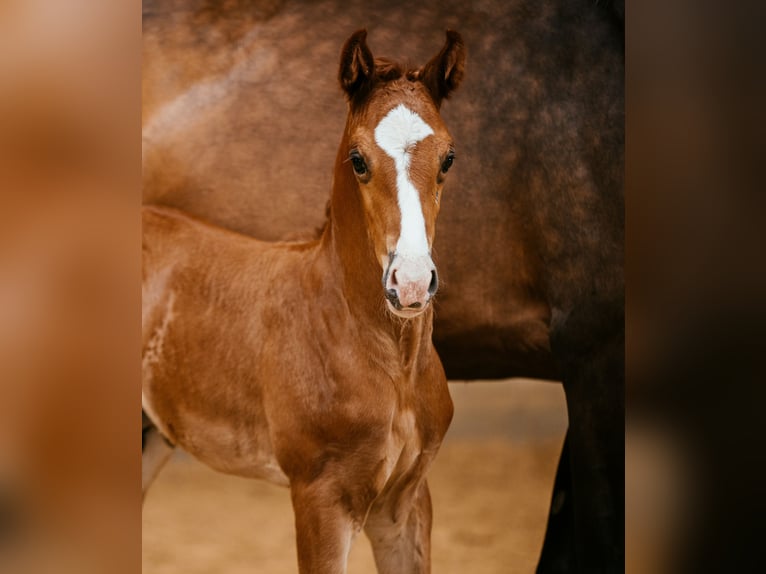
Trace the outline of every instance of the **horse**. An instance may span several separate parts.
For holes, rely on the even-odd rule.
[[[363,22],[388,54],[402,54],[402,37],[407,37],[406,54],[425,62],[434,39],[446,28],[459,28],[471,50],[464,91],[442,114],[460,145],[460,159],[450,182],[458,191],[443,207],[433,253],[441,254],[433,339],[449,378],[466,380],[529,377],[563,383],[569,422],[552,491],[548,526],[538,565],[538,572],[618,572],[624,570],[624,79],[623,4],[585,0],[488,0],[480,3],[383,0],[340,2],[174,0],[143,0],[143,197],[146,202],[181,208],[224,227],[261,239],[275,240],[314,235],[321,224],[331,172],[321,173],[336,151],[324,136],[345,113],[325,70],[340,40]]]
[[[302,242],[265,242],[217,227],[168,207],[143,207],[143,358],[142,396],[145,425],[144,493],[176,444],[218,471],[289,485],[294,508],[299,568],[302,573],[344,573],[352,539],[362,528],[370,539],[379,573],[430,573],[431,504],[426,475],[454,414],[446,377],[431,340],[434,297],[439,283],[431,252],[447,175],[455,157],[453,140],[438,112],[442,102],[461,82],[465,56],[460,35],[451,30],[441,51],[420,68],[410,69],[391,60],[373,58],[362,29],[351,36],[342,48],[338,78],[348,101],[348,116],[336,157],[328,218],[320,238]]]

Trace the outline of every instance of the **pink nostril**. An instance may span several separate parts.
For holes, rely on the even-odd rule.
[[[398,285],[396,277],[396,270],[393,270],[391,274],[391,284],[392,286],[396,286]]]

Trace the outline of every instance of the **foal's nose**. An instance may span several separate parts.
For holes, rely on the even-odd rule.
[[[385,283],[386,296],[396,309],[417,309],[425,307],[438,289],[438,276],[434,263],[429,256],[408,257],[400,256],[395,256],[389,267]]]

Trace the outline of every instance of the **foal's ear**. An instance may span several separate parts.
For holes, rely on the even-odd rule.
[[[440,52],[420,70],[418,76],[430,92],[437,106],[441,104],[442,100],[449,97],[450,93],[457,88],[463,78],[465,59],[465,50],[461,35],[453,30],[446,30],[446,43]]]
[[[354,33],[346,42],[341,53],[339,75],[339,79],[341,86],[346,93],[349,101],[362,97],[368,92],[373,82],[375,71],[375,65],[373,56],[366,43],[367,30],[363,29]]]

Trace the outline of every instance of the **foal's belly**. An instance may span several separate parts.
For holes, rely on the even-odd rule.
[[[177,398],[169,404],[160,387],[152,394],[152,385],[147,385],[142,394],[143,409],[164,436],[205,464],[220,472],[244,477],[264,479],[279,485],[289,486],[289,480],[279,465],[273,451],[265,419],[261,419],[251,412],[247,417],[225,415],[229,409],[212,409],[208,412],[194,408]],[[163,405],[173,405],[169,409]]]
[[[163,435],[172,443],[182,448],[207,465],[224,473],[265,479],[287,486],[288,479],[276,460],[262,398],[262,382],[254,378],[257,366],[248,354],[242,353],[238,361],[229,357],[230,350],[239,346],[248,346],[246,331],[240,322],[230,321],[225,329],[211,328],[203,323],[207,302],[181,301],[188,305],[196,304],[197,313],[182,317],[175,310],[175,298],[172,292],[152,307],[147,302],[144,323],[144,347],[142,359],[142,408]]]
[[[198,459],[218,471],[230,474],[251,478],[260,478],[285,486],[289,485],[289,480],[280,467],[277,461],[267,437],[263,436],[267,433],[266,429],[250,429],[245,431],[235,428],[224,420],[206,420],[200,416],[198,421],[193,415],[188,417],[191,424],[204,426],[204,432],[186,430],[181,446]]]

